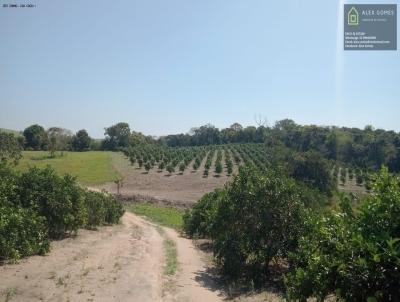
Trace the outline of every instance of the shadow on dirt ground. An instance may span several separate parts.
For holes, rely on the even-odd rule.
[[[220,271],[213,263],[213,255],[212,244],[210,240],[199,239],[194,241],[195,246],[204,253],[206,260],[205,260],[209,265],[203,270],[196,272],[195,280],[204,287],[212,291],[217,291],[223,294],[226,301],[241,301],[245,302],[266,301],[283,301],[285,294],[285,288],[283,282],[283,274],[285,270],[281,265],[276,264],[271,267],[269,280],[265,280],[262,286],[257,287],[249,281],[241,280],[234,282],[222,277]]]

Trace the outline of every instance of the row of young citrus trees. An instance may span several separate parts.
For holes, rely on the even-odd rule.
[[[333,178],[334,176],[343,187],[345,185],[347,181],[352,181],[354,180],[358,186],[363,186],[368,190],[372,189],[371,188],[371,176],[373,173],[372,171],[368,171],[361,169],[357,167],[351,167],[353,166],[348,167],[336,165],[334,165],[332,172]]]
[[[185,147],[171,148],[152,145],[144,145],[128,148],[123,150],[124,154],[128,157],[132,165],[137,164],[139,168],[143,168],[147,171],[154,169],[161,171],[165,170],[171,174],[177,170],[182,173],[187,169],[191,167],[195,171],[199,169],[204,161],[204,166],[203,175],[208,176],[213,165],[214,171],[219,176],[225,170],[228,176],[232,174],[234,165],[253,165],[261,169],[265,169],[270,165],[265,150],[264,144],[228,144],[226,145],[216,145],[196,147]]]
[[[204,195],[184,217],[184,230],[190,237],[211,239],[216,261],[224,274],[233,281],[245,280],[261,287],[272,275],[276,281],[276,272],[280,272],[286,288],[286,298],[290,301],[306,301],[310,297],[315,297],[320,302],[333,293],[339,300],[350,301],[400,301],[400,178],[391,175],[385,167],[372,179],[372,193],[358,204],[357,211],[353,211],[351,206],[352,200],[343,195],[339,207],[335,210],[308,208],[310,196],[316,193],[311,189],[303,186],[277,169],[269,169],[263,172],[252,168],[245,167],[223,188]]]

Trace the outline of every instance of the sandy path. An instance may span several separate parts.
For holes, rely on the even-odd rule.
[[[131,213],[125,213],[120,225],[101,228],[97,231],[80,230],[79,235],[75,238],[52,242],[52,251],[46,256],[35,256],[24,259],[18,264],[0,266],[0,301],[5,300],[8,293],[10,301],[130,301],[151,302],[162,301],[170,302],[223,301],[213,289],[212,280],[207,278],[205,261],[203,261],[201,252],[194,247],[191,240],[180,237],[175,230],[164,228],[164,232],[159,232],[155,225]],[[177,274],[169,278],[163,276],[164,259],[163,240],[167,237],[171,239],[176,243],[179,265]]]
[[[176,243],[179,266],[179,271],[174,281],[174,289],[170,292],[166,294],[164,301],[169,302],[210,302],[223,301],[223,298],[218,290],[216,290],[216,285],[209,274],[208,276],[206,262],[201,258],[204,257],[199,250],[195,248],[191,240],[182,237],[174,230],[168,228],[164,228],[166,235]]]
[[[63,240],[52,243],[52,250],[46,257],[36,256],[25,259],[16,265],[8,265],[0,266],[0,301],[6,298],[7,292],[10,296],[10,301],[141,301],[162,301],[162,288],[163,280],[162,271],[164,260],[162,244],[163,239],[159,233],[141,219],[130,213],[126,213],[122,220],[122,224],[111,227],[104,227],[97,231],[81,230],[76,238]]]

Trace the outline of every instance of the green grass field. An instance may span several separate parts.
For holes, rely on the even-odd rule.
[[[184,211],[180,209],[167,207],[163,207],[151,204],[145,203],[134,203],[136,204],[127,205],[127,210],[141,216],[145,216],[147,218],[151,221],[160,225],[172,228],[179,230],[182,228],[183,222],[182,218]]]
[[[96,151],[82,152],[64,152],[64,156],[60,157],[57,151],[57,158],[49,158],[49,152],[45,151],[25,151],[22,153],[23,157],[16,168],[22,171],[34,166],[39,168],[43,168],[49,165],[55,169],[58,174],[62,175],[68,173],[77,177],[78,182],[84,185],[95,185],[113,181],[120,175],[112,168],[112,156],[115,155],[111,152]]]

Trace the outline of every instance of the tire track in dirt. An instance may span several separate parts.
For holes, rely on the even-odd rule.
[[[214,302],[223,301],[223,297],[212,277],[208,274],[206,261],[204,261],[200,251],[194,246],[191,240],[182,237],[174,230],[164,227],[163,229],[168,237],[175,242],[177,250],[177,254],[179,265],[178,272],[173,283],[175,284],[169,292],[168,289],[164,299],[165,302]]]
[[[122,224],[110,227],[103,227],[96,231],[81,230],[78,237],[52,242],[52,250],[46,257],[35,256],[22,260],[19,264],[0,266],[0,291],[5,299],[6,294],[12,292],[11,301],[149,301],[162,301],[162,289],[163,279],[162,270],[164,259],[162,244],[163,238],[156,230],[131,213],[125,213],[122,219]]]
[[[219,286],[208,272],[208,268],[207,261],[203,260],[205,256],[200,250],[196,248],[191,240],[183,237],[175,230],[167,227],[163,227],[148,221],[142,218],[138,217],[142,222],[156,228],[161,228],[161,234],[167,239],[174,241],[177,250],[178,270],[174,276],[165,276],[163,284],[163,302],[219,302],[224,300],[223,294],[218,290]]]
[[[122,218],[122,223],[115,226],[100,227],[98,231],[80,230],[78,237],[52,242],[52,250],[47,256],[33,256],[22,260],[17,264],[9,264],[0,266],[0,301],[4,299],[11,293],[11,301],[126,301],[155,302],[159,301],[172,302],[223,301],[222,297],[206,274],[207,268],[200,251],[195,248],[191,240],[182,237],[174,230],[157,226],[127,211]],[[179,266],[176,275],[170,277],[163,275],[165,260],[163,245],[163,240],[167,237],[174,241],[176,245]]]

